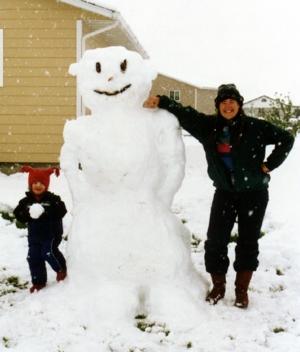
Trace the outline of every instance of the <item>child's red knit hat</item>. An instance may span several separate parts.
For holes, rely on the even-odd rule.
[[[28,180],[28,184],[29,186],[36,182],[40,182],[44,184],[46,188],[47,191],[50,183],[50,174],[55,173],[57,177],[59,176],[60,172],[59,168],[55,167],[51,167],[46,169],[43,169],[33,168],[29,166],[24,166],[18,171],[21,172],[27,172],[29,173]]]

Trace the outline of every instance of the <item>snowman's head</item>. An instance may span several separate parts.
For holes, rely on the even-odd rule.
[[[80,62],[71,64],[69,69],[69,73],[78,77],[77,83],[80,93],[86,106],[93,112],[100,111],[106,104],[119,104],[126,106],[142,105],[146,99],[152,86],[152,81],[157,77],[157,72],[148,60],[144,60],[137,52],[130,51],[123,47],[109,47],[105,48],[99,48],[92,50],[86,50]]]

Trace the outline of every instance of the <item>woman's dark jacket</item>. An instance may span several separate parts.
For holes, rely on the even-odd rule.
[[[241,133],[241,116],[239,115],[230,120],[220,117],[200,113],[191,107],[185,107],[165,96],[160,96],[159,108],[165,109],[177,117],[181,126],[199,141],[203,145],[206,155],[208,166],[208,174],[213,181],[215,187],[232,192],[239,192],[258,191],[267,189],[270,176],[262,171],[261,165],[264,161],[266,148],[267,144],[276,146],[266,160],[265,165],[270,171],[278,167],[285,160],[293,146],[294,138],[290,133],[264,120],[246,116],[239,141],[237,143],[238,138]],[[229,127],[231,154],[233,162],[233,168],[234,184],[232,184],[232,175],[219,156],[217,149],[217,144],[219,140],[221,132],[226,125]]]
[[[26,192],[26,197],[20,200],[18,205],[13,212],[17,220],[23,223],[28,223],[28,238],[29,244],[41,242],[54,237],[61,237],[63,233],[63,228],[62,219],[67,212],[64,202],[60,198],[60,197],[48,191],[43,194],[41,199],[37,201],[31,192]],[[45,210],[38,219],[31,218],[29,211],[29,207],[35,203],[40,203]]]

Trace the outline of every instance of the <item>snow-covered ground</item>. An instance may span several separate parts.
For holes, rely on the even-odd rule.
[[[74,292],[70,294],[66,289],[68,281],[56,283],[55,274],[48,266],[48,285],[38,293],[30,294],[28,288],[22,288],[25,283],[30,281],[28,266],[26,261],[27,249],[26,229],[19,229],[11,221],[0,218],[0,351],[37,352],[104,352],[108,351],[123,352],[195,351],[200,352],[232,351],[245,352],[264,351],[293,352],[300,351],[300,283],[299,279],[300,265],[300,222],[299,218],[300,200],[300,138],[298,137],[290,155],[283,165],[271,173],[270,198],[262,230],[266,233],[260,240],[260,265],[251,282],[249,295],[250,301],[248,309],[242,310],[233,306],[234,298],[234,283],[235,274],[231,266],[228,273],[226,297],[215,306],[199,301],[201,309],[201,322],[196,326],[173,330],[159,322],[152,322],[136,319],[136,325],[120,326],[106,326],[104,321],[100,321],[92,305],[96,304],[101,307],[101,302],[89,302],[89,297],[82,298]],[[205,239],[211,200],[214,189],[206,173],[206,164],[201,145],[191,137],[184,137],[187,159],[186,174],[182,187],[176,195],[172,209],[177,216],[184,221],[195,237],[201,240],[199,247],[191,246],[193,260],[198,271],[209,280],[209,275],[205,271],[203,257],[203,244]],[[10,212],[26,192],[27,174],[16,174],[8,176],[0,173],[0,212]],[[65,202],[69,211],[64,220],[65,235],[68,234],[71,222],[72,201],[66,179],[63,174],[59,178],[51,177],[50,191],[60,195]],[[232,264],[234,257],[234,243],[231,243],[229,251]],[[63,241],[60,247],[66,253],[67,241]],[[93,291],[93,282],[90,282],[90,290]],[[90,271],[86,268],[87,276]]]

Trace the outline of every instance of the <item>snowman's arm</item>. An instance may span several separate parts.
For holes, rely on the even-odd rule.
[[[80,135],[79,132],[80,129],[78,125],[75,120],[67,121],[64,128],[63,135],[65,143],[62,147],[60,155],[60,166],[64,173],[67,179],[73,198],[76,198],[76,193],[80,188],[81,181],[79,175],[80,172],[79,167],[79,163],[80,161],[78,157],[79,150],[79,146],[78,144]]]
[[[158,138],[158,149],[166,170],[166,177],[162,185],[158,190],[158,195],[165,204],[170,207],[172,204],[174,196],[181,186],[185,173],[185,150],[180,127],[177,119],[171,114],[166,111],[159,110],[156,119],[156,123],[158,123],[160,130]]]

